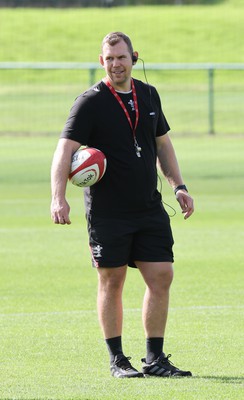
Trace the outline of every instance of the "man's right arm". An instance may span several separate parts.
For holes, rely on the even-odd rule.
[[[70,172],[71,160],[73,154],[81,145],[80,143],[69,139],[60,139],[57,146],[53,159],[51,170],[51,192],[52,196],[51,209],[51,217],[54,223],[63,225],[72,223],[69,218],[69,214],[70,208],[65,196],[68,177]]]

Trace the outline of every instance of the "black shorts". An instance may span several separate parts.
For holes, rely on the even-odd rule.
[[[135,261],[156,262],[173,262],[173,253],[172,248],[174,244],[169,217],[162,205],[152,212],[138,216],[132,216],[124,218],[106,218],[89,215],[88,219],[88,223],[89,243],[91,251],[93,267],[119,267],[125,265],[136,268]]]

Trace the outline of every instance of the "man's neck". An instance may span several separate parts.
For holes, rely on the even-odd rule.
[[[107,80],[113,88],[117,91],[119,92],[123,92],[127,93],[131,91],[131,79],[125,82],[117,84],[112,81],[107,77],[106,76],[103,80],[106,84]]]

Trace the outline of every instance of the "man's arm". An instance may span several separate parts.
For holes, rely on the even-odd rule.
[[[174,149],[168,134],[164,135],[156,138],[157,150],[158,159],[160,167],[164,175],[173,189],[174,190],[179,186],[184,184]],[[176,197],[179,203],[185,218],[186,219],[190,217],[194,211],[193,200],[186,190],[181,189],[176,192]]]
[[[65,198],[67,182],[70,170],[72,154],[82,145],[75,141],[68,139],[60,139],[57,146],[53,159],[51,170],[51,192],[52,196],[51,209],[51,217],[54,223],[59,224],[70,224],[69,214],[70,208],[68,203]]]

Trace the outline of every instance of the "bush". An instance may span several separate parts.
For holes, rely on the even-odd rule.
[[[0,0],[0,7],[90,7],[108,7],[126,5],[164,5],[182,5],[213,4],[226,0],[34,0]]]

